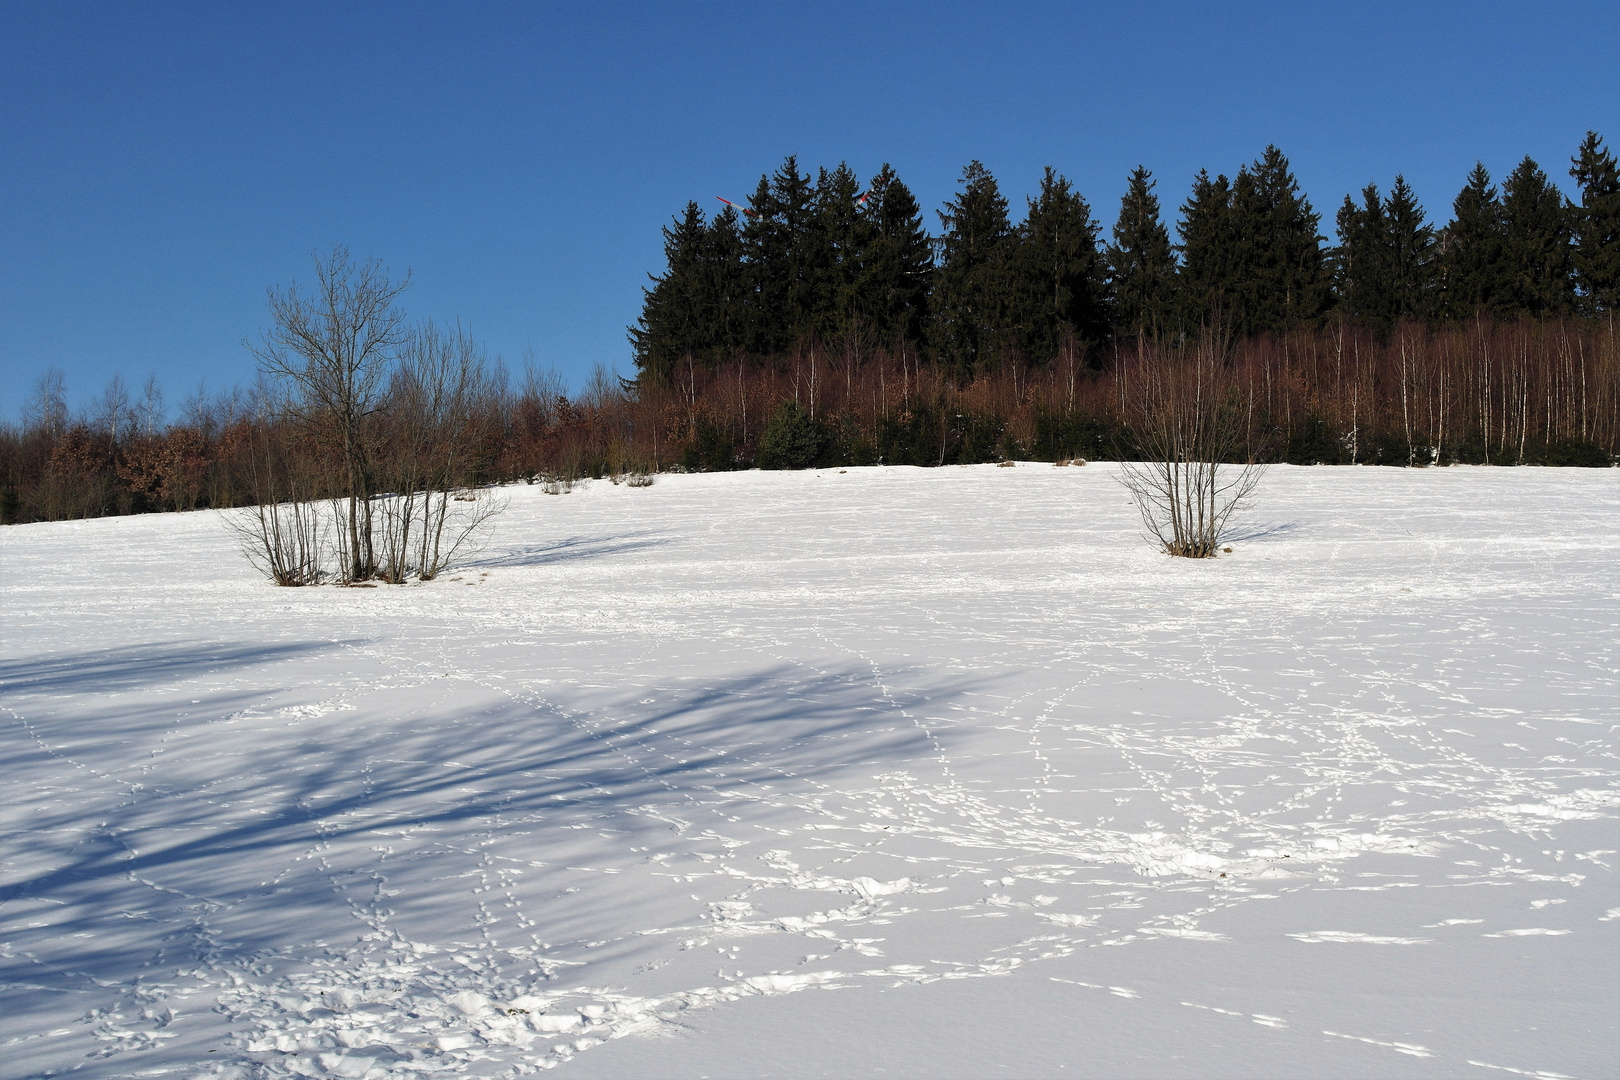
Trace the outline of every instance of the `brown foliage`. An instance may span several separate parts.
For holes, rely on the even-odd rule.
[[[1135,365],[1164,363],[1176,351],[1136,339],[1089,358],[1070,349],[1043,367],[1009,362],[965,385],[908,349],[843,356],[810,346],[767,361],[742,358],[718,366],[687,365],[674,385],[622,389],[600,377],[584,395],[560,396],[555,379],[532,379],[518,392],[487,386],[457,414],[457,431],[475,432],[476,452],[458,458],[456,484],[653,473],[683,466],[709,468],[752,462],[765,426],[782,400],[795,400],[827,430],[826,464],[928,464],[1020,458],[1054,460],[1140,454],[1127,423],[1122,375]],[[1620,336],[1612,319],[1494,322],[1484,317],[1438,328],[1403,323],[1385,339],[1349,325],[1256,338],[1234,344],[1221,363],[1241,419],[1240,460],[1415,465],[1451,463],[1608,463],[1620,448]],[[39,520],[146,510],[245,505],[258,501],[248,450],[250,423],[222,417],[205,425],[191,422],[158,432],[102,429],[89,424],[0,429],[0,495],[7,520]],[[406,459],[434,441],[403,437],[402,416],[385,393],[368,420],[366,444],[377,477],[409,477]],[[287,454],[327,467],[337,450],[283,419],[263,429]],[[725,452],[693,455],[704,438]]]

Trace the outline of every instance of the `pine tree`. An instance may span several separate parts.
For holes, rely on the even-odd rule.
[[[804,469],[814,465],[826,449],[828,438],[826,428],[793,400],[785,400],[778,408],[761,436],[756,462],[760,469]]]
[[[1454,319],[1468,318],[1480,309],[1499,312],[1510,303],[1504,251],[1505,227],[1497,192],[1483,163],[1477,163],[1453,204],[1453,219],[1442,232],[1440,263],[1440,294],[1443,314]]]
[[[1399,174],[1388,199],[1381,199],[1376,185],[1370,184],[1363,190],[1359,206],[1347,196],[1336,220],[1340,243],[1335,253],[1335,279],[1341,303],[1347,312],[1388,330],[1398,319],[1427,316],[1432,302],[1434,235],[1409,186]]]
[[[859,288],[862,267],[873,230],[855,202],[860,192],[858,179],[845,163],[832,170],[821,169],[813,192],[811,221],[806,240],[806,267],[812,330],[823,340],[831,340],[850,331],[864,316]]]
[[[1233,256],[1231,328],[1240,333],[1275,330],[1315,319],[1326,309],[1328,280],[1317,229],[1321,220],[1303,196],[1286,157],[1274,146],[1268,146],[1259,160],[1239,172],[1232,189],[1232,230],[1235,242]]]
[[[1029,200],[1026,219],[1016,231],[1010,257],[1008,330],[1015,334],[1026,360],[1042,365],[1056,355],[1063,340],[1070,335],[1082,341],[1097,342],[1107,337],[1110,321],[1106,295],[1106,265],[1098,245],[1100,228],[1083,196],[1065,178],[1047,166],[1037,199]]]
[[[666,267],[664,275],[649,275],[653,287],[644,289],[643,311],[636,325],[628,329],[640,378],[659,384],[667,383],[676,364],[685,357],[702,350],[707,341],[707,329],[698,303],[703,249],[707,232],[702,212],[694,201],[688,203],[684,214],[663,230]]]
[[[1580,307],[1590,313],[1613,312],[1620,308],[1620,176],[1614,154],[1606,148],[1597,132],[1589,131],[1572,161],[1570,174],[1580,186],[1582,195],[1581,206],[1571,208],[1577,242],[1573,257]]]
[[[1221,175],[1212,180],[1206,170],[1200,170],[1194,180],[1191,195],[1181,208],[1181,218],[1177,225],[1182,261],[1179,295],[1181,322],[1188,329],[1224,324],[1231,316],[1235,241],[1232,216],[1232,188],[1227,176]]]
[[[752,302],[750,348],[759,355],[780,353],[813,327],[813,287],[807,267],[808,246],[807,237],[811,222],[813,193],[809,176],[798,173],[796,157],[790,155],[773,175],[762,178],[749,204],[754,213],[744,226],[743,236]]]
[[[1397,174],[1394,185],[1383,209],[1391,247],[1391,291],[1394,302],[1393,316],[1397,318],[1428,318],[1432,313],[1434,304],[1436,241],[1434,228],[1427,223],[1425,213],[1403,175]]]
[[[872,179],[863,216],[871,230],[855,290],[862,316],[870,320],[877,339],[888,344],[899,342],[916,344],[922,341],[927,328],[929,292],[933,270],[932,243],[923,226],[921,212],[911,192],[886,163]]]
[[[736,211],[728,206],[712,219],[703,239],[698,288],[700,318],[709,324],[704,359],[710,365],[728,360],[748,348],[750,287],[744,260],[744,247]]]
[[[1360,206],[1347,195],[1337,215],[1336,226],[1339,243],[1335,256],[1335,278],[1341,304],[1349,314],[1379,324],[1386,324],[1393,318],[1395,305],[1392,286],[1393,270],[1389,223],[1385,215],[1384,205],[1376,184],[1370,184],[1362,190]]]
[[[993,176],[979,161],[972,161],[963,171],[962,189],[939,214],[944,231],[938,242],[940,256],[933,293],[933,344],[939,359],[963,381],[997,364],[1003,344],[1002,332],[1008,305],[1008,277],[1012,238],[1006,203]]]
[[[1155,336],[1168,333],[1175,322],[1173,309],[1177,279],[1177,267],[1168,231],[1160,218],[1160,204],[1152,189],[1157,185],[1147,168],[1139,166],[1129,175],[1127,191],[1122,198],[1118,220],[1113,229],[1114,243],[1108,247],[1108,260],[1116,326],[1125,333]]]
[[[1501,206],[1504,225],[1504,252],[1509,280],[1509,295],[1512,312],[1540,316],[1567,310],[1573,300],[1570,223],[1562,195],[1533,160],[1527,155],[1503,183]]]

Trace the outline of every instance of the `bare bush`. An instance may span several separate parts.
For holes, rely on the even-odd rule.
[[[1122,461],[1120,479],[1130,493],[1151,538],[1173,557],[1214,558],[1228,536],[1233,515],[1248,505],[1265,469],[1248,453],[1243,404],[1223,377],[1218,335],[1208,332],[1198,346],[1173,353],[1143,353],[1120,374],[1120,406],[1136,448],[1139,459]]]
[[[541,488],[544,493],[550,495],[555,495],[571,493],[578,486],[583,486],[589,482],[582,478],[576,478],[566,474],[545,476],[541,482]]]
[[[478,488],[480,469],[501,437],[504,376],[493,369],[469,331],[430,323],[408,330],[394,302],[406,284],[393,282],[376,262],[355,267],[345,249],[337,248],[316,262],[317,288],[307,295],[294,287],[269,293],[273,327],[252,350],[276,385],[261,393],[264,437],[251,456],[255,508],[239,515],[233,524],[251,560],[280,585],[336,580],[352,584],[373,578],[392,583],[431,579],[479,544],[505,501]]]
[[[247,560],[279,586],[315,585],[330,576],[330,524],[336,516],[316,498],[318,480],[305,460],[278,438],[268,423],[260,421],[249,434],[247,463],[254,504],[229,513],[226,525],[237,535]]]
[[[289,501],[282,503],[262,503],[237,510],[226,520],[242,541],[242,549],[249,562],[280,586],[301,586],[318,584],[327,577],[323,556],[327,550],[327,515],[318,502]]]
[[[285,399],[285,414],[308,433],[331,443],[338,452],[344,478],[346,536],[341,546],[348,560],[344,573],[350,582],[375,577],[378,565],[374,547],[371,497],[374,492],[373,447],[379,399],[396,350],[403,340],[403,313],[393,304],[409,281],[394,282],[376,260],[356,267],[345,248],[336,245],[327,256],[315,258],[317,283],[313,293],[302,292],[295,283],[284,291],[270,290],[269,307],[274,324],[257,345],[248,345],[264,371],[294,391]]]
[[[377,577],[398,584],[413,574],[424,581],[434,578],[454,559],[474,547],[506,503],[493,495],[472,490],[479,451],[499,434],[496,427],[498,387],[482,350],[464,327],[442,327],[430,322],[415,329],[405,341],[387,399],[387,426],[390,437],[384,459],[392,493],[376,500],[374,511],[379,521]]]

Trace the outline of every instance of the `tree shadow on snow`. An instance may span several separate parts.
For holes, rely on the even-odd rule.
[[[458,565],[467,569],[539,566],[571,561],[600,558],[640,550],[664,546],[672,542],[670,538],[654,532],[639,532],[610,536],[576,536],[548,543],[508,549],[469,560]]]
[[[304,945],[312,923],[344,904],[311,851],[341,842],[399,843],[403,831],[455,845],[473,829],[492,836],[509,827],[532,837],[543,827],[560,843],[574,834],[559,820],[611,822],[621,854],[635,835],[668,834],[670,813],[732,799],[835,786],[842,774],[935,759],[950,732],[926,734],[863,666],[817,671],[783,663],[692,687],[677,679],[586,700],[583,689],[561,703],[517,696],[474,708],[428,707],[403,718],[341,712],[295,729],[272,722],[230,736],[244,740],[232,757],[224,733],[188,741],[198,756],[192,790],[177,786],[126,800],[111,828],[84,819],[107,812],[72,806],[36,815],[26,857],[13,864],[40,868],[12,876],[0,891],[1,914],[39,907],[50,916],[28,947],[27,983],[68,991],[94,981],[127,983],[159,953],[172,965],[188,954],[247,957]],[[937,715],[964,694],[985,689],[985,681],[964,679],[952,685],[929,684],[926,697],[905,707]],[[19,959],[0,960],[0,999],[14,999],[9,1008],[49,1010],[51,998],[3,992],[26,972]],[[230,943],[185,928],[212,910],[237,912]],[[173,702],[119,718],[126,729],[174,729]],[[537,837],[533,859],[552,859]]]
[[[311,653],[332,647],[333,642],[297,642],[281,644],[183,641],[163,644],[148,644],[0,661],[0,694],[73,692],[80,693],[105,693],[133,690],[161,683],[214,674]]]
[[[1302,528],[1299,522],[1284,522],[1282,523],[1243,523],[1238,525],[1234,534],[1224,538],[1224,542],[1233,543],[1287,538]]]

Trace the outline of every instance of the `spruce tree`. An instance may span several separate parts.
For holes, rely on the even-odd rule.
[[[962,382],[995,365],[1002,349],[1001,333],[1008,306],[1008,283],[1012,236],[1005,200],[993,176],[979,161],[972,161],[963,171],[962,190],[939,213],[944,232],[938,241],[940,256],[933,289],[933,343],[937,356]]]
[[[810,237],[814,222],[814,192],[809,175],[797,172],[796,156],[790,155],[772,177],[772,203],[788,255],[788,290],[789,336],[783,345],[788,345],[813,326],[816,283],[810,261],[811,252]]]
[[[871,180],[863,216],[870,231],[862,260],[856,290],[863,315],[870,320],[878,340],[887,344],[922,342],[927,327],[929,292],[933,270],[932,243],[924,227],[921,212],[913,195],[887,163]]]
[[[798,172],[796,157],[790,155],[773,175],[761,179],[749,204],[754,213],[745,224],[743,234],[752,303],[751,350],[763,356],[778,353],[792,346],[799,336],[812,328],[813,288],[806,264],[813,195],[810,178]]]
[[[1389,236],[1391,267],[1390,290],[1394,301],[1393,316],[1397,318],[1428,318],[1434,311],[1436,241],[1434,228],[1427,223],[1425,212],[1402,175],[1397,174],[1393,188],[1384,205],[1384,217]]]
[[[628,329],[639,377],[656,384],[666,384],[677,362],[704,348],[708,330],[699,308],[701,267],[707,230],[702,212],[694,201],[687,204],[684,214],[663,230],[666,268],[664,275],[649,275],[653,285],[644,289],[643,311],[635,326]]]
[[[828,434],[824,426],[799,405],[790,399],[782,402],[766,427],[760,439],[756,462],[760,469],[802,469],[812,467],[823,454],[828,440]]]
[[[1440,263],[1440,296],[1443,314],[1454,319],[1467,318],[1479,310],[1499,312],[1510,303],[1504,251],[1505,227],[1497,191],[1482,163],[1477,163],[1453,203],[1453,219],[1442,232]]]
[[[697,288],[699,317],[708,324],[704,361],[710,365],[728,360],[749,347],[750,286],[744,260],[744,247],[736,211],[728,206],[713,218],[703,239]]]
[[[1347,312],[1387,330],[1399,319],[1428,316],[1432,302],[1434,234],[1404,177],[1398,175],[1388,199],[1381,199],[1376,185],[1370,184],[1362,191],[1360,206],[1347,197],[1336,219],[1340,243],[1335,253],[1335,277],[1340,301]]]
[[[1106,264],[1098,245],[1100,228],[1083,196],[1065,178],[1047,166],[1037,198],[1028,201],[1027,218],[1016,231],[1010,257],[1008,330],[1014,333],[1026,360],[1041,365],[1056,355],[1065,337],[1072,335],[1081,341],[1098,342],[1106,337],[1110,322],[1106,294]]]
[[[1340,244],[1335,253],[1335,277],[1340,303],[1347,313],[1375,324],[1386,325],[1393,319],[1395,305],[1392,286],[1393,270],[1389,226],[1380,194],[1375,184],[1370,184],[1362,191],[1359,205],[1347,195],[1336,217],[1336,229]]]
[[[1581,188],[1581,205],[1571,208],[1576,244],[1573,259],[1580,307],[1588,313],[1611,313],[1620,308],[1620,176],[1614,154],[1604,146],[1601,136],[1589,130],[1572,162],[1570,174]]]
[[[1239,172],[1232,189],[1232,231],[1234,237],[1231,328],[1239,334],[1281,329],[1317,318],[1327,308],[1328,278],[1317,231],[1320,219],[1301,192],[1286,157],[1274,146],[1268,146],[1259,160]]]
[[[858,179],[845,163],[832,171],[821,169],[813,192],[811,221],[806,240],[806,265],[811,329],[825,342],[851,331],[858,321],[864,321],[862,298],[858,292],[861,267],[870,241],[871,227],[855,201],[860,193]]]
[[[1181,208],[1181,218],[1177,225],[1182,262],[1178,305],[1183,326],[1189,330],[1226,324],[1231,318],[1235,241],[1233,229],[1231,184],[1224,174],[1211,179],[1206,170],[1200,170],[1194,180],[1191,195]]]
[[[1113,229],[1114,242],[1108,248],[1108,260],[1116,326],[1124,333],[1157,336],[1169,333],[1175,321],[1173,309],[1178,272],[1168,231],[1160,218],[1159,202],[1152,189],[1157,185],[1147,168],[1139,166],[1130,174],[1117,222]]]
[[[1504,225],[1504,252],[1509,279],[1510,312],[1540,316],[1567,310],[1573,300],[1569,220],[1562,195],[1533,160],[1527,155],[1503,183],[1501,206]]]

